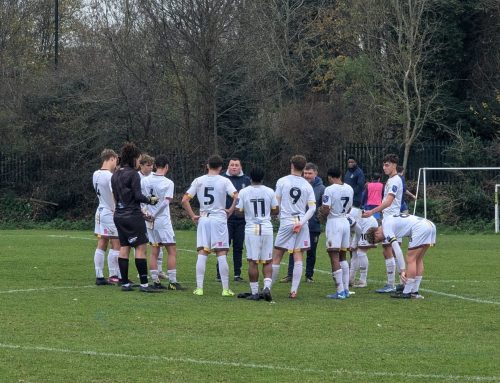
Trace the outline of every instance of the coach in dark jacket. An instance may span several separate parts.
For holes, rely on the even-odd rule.
[[[308,222],[310,237],[310,248],[307,252],[305,277],[307,282],[312,283],[316,258],[316,251],[319,238],[321,231],[321,226],[317,215],[322,202],[325,187],[322,180],[318,175],[318,167],[313,163],[307,163],[304,169],[303,177],[312,185],[315,196],[316,202],[316,213],[312,216]],[[293,258],[293,254],[290,254],[288,271],[286,277],[281,280],[284,282],[290,282],[292,278],[294,262]]]
[[[360,208],[362,203],[362,195],[365,185],[365,177],[362,169],[358,167],[356,159],[354,157],[350,156],[347,161],[348,167],[344,177],[344,182],[352,187],[354,192],[353,203],[353,207]]]
[[[239,216],[234,214],[229,217],[227,222],[229,237],[229,241],[233,248],[233,256],[234,278],[235,281],[242,281],[241,273],[242,263],[242,257],[244,240],[245,222],[244,216]],[[232,158],[229,162],[227,171],[222,175],[230,180],[238,192],[245,187],[250,185],[251,181],[249,177],[243,173],[241,162],[238,158]],[[226,208],[230,208],[233,202],[232,198],[227,197],[226,202]],[[217,279],[220,280],[219,270],[217,264]]]

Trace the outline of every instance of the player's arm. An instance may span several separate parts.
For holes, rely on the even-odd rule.
[[[417,197],[412,193],[408,190],[406,190],[405,195],[414,200],[416,200]]]
[[[406,267],[403,253],[399,243],[396,238],[392,238],[390,241],[398,266],[400,270],[401,279],[404,281],[402,282],[406,281],[406,273],[405,271]]]
[[[319,207],[319,212],[318,217],[321,223],[327,222],[326,221],[328,215],[329,215],[331,207],[330,203],[330,199],[328,195],[324,192],[322,199],[322,204],[320,208]]]
[[[184,209],[188,214],[190,218],[193,222],[198,223],[200,216],[195,214],[190,204],[192,197],[190,194],[186,193],[183,197],[181,202],[182,206]]]
[[[238,193],[236,190],[232,195],[233,200],[231,206],[230,205],[229,209],[225,209],[228,218],[234,213],[238,199]]]
[[[395,194],[389,193],[391,194],[388,194],[385,200],[378,206],[373,209],[368,211],[364,211],[362,215],[363,218],[367,218],[371,216],[376,212],[380,212],[391,205],[395,198]]]

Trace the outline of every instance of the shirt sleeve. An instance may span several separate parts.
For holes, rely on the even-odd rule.
[[[283,182],[280,180],[278,180],[276,187],[276,189],[275,196],[280,199],[282,198],[283,186]]]
[[[400,182],[398,184],[397,179],[401,180],[400,179],[399,176],[395,176],[388,180],[389,183],[388,194],[391,194],[396,195],[400,187],[401,187]]]
[[[243,211],[244,211],[244,204],[243,200],[245,195],[245,191],[243,190],[242,189],[239,193],[237,202],[236,207],[238,210]]]
[[[131,183],[131,189],[134,199],[139,202],[144,203],[149,203],[149,199],[145,196],[142,194],[141,187],[141,179],[138,173],[139,172],[133,172],[131,176],[132,176]]]
[[[174,188],[175,186],[173,182],[169,182],[165,194],[165,198],[172,199],[173,199],[174,193]]]
[[[198,178],[194,180],[189,188],[186,192],[187,195],[191,198],[192,198],[196,195],[198,184]]]

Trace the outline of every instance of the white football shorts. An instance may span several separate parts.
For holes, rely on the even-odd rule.
[[[95,216],[95,227],[94,232],[98,237],[111,238],[118,238],[118,233],[113,218],[113,212],[108,209],[102,207],[97,209]]]
[[[160,219],[153,222],[146,221],[146,225],[147,229],[149,242],[152,246],[167,245],[172,245],[176,243],[175,234],[170,220],[166,219]]]
[[[246,233],[245,236],[245,245],[246,249],[247,259],[254,261],[258,263],[266,263],[272,260],[273,242],[273,235],[258,235]]]
[[[310,249],[310,237],[308,225],[307,223],[302,225],[301,229],[298,234],[293,232],[294,224],[289,222],[281,222],[275,241],[274,247],[280,249],[288,250],[289,252],[300,251],[304,251]]]
[[[197,228],[197,249],[207,251],[207,252],[219,250],[229,250],[229,237],[227,225],[227,221],[211,217],[200,217]]]
[[[409,242],[408,249],[417,248],[424,245],[434,245],[436,242],[436,226],[430,220],[424,219],[415,224],[412,228],[411,235]]]
[[[331,218],[327,220],[325,232],[326,234],[326,246],[327,250],[339,250],[346,251],[350,246],[350,228],[349,221],[344,217],[340,217],[338,218]]]

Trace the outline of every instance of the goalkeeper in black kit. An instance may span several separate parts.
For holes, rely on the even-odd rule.
[[[148,286],[148,276],[146,254],[146,245],[148,241],[146,226],[140,204],[143,203],[155,205],[158,201],[157,196],[146,197],[141,192],[141,182],[140,177],[137,171],[141,154],[140,150],[133,143],[128,143],[122,148],[121,155],[121,166],[113,175],[111,179],[111,183],[116,206],[114,214],[114,222],[117,229],[120,243],[120,252],[118,261],[122,279],[121,278],[122,291],[133,291],[133,287],[131,282],[128,278],[129,255],[131,247],[135,247],[135,262],[140,278],[140,284],[139,288],[141,292],[161,292]]]

